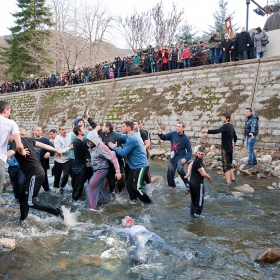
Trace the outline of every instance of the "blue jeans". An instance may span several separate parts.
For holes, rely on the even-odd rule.
[[[263,52],[256,52],[256,58],[262,58],[266,57],[266,52],[265,51]]]
[[[14,196],[17,200],[19,197],[19,195],[20,189],[24,183],[25,177],[21,170],[19,166],[9,166],[8,169],[8,171],[13,188]]]
[[[210,64],[218,64],[219,62],[219,49],[217,48],[210,48]]]
[[[89,76],[84,76],[84,83],[88,83],[89,81]]]
[[[189,181],[186,179],[184,179],[184,177],[186,174],[184,170],[184,166],[181,162],[181,159],[176,162],[171,162],[170,160],[168,167],[167,176],[168,186],[172,187],[176,187],[175,180],[174,182],[175,173],[176,169],[181,178],[184,182],[185,184]]]
[[[183,59],[184,67],[184,68],[188,68],[189,66],[189,58],[187,59]]]
[[[246,143],[248,154],[248,165],[251,166],[256,163],[257,163],[257,161],[254,151],[254,147],[258,139],[258,136],[256,135],[255,134],[254,138],[250,137],[251,136],[246,136]]]

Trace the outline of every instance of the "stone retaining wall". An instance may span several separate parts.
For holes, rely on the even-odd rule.
[[[30,131],[34,125],[41,125],[46,132],[52,128],[57,128],[61,120],[65,119],[70,130],[74,118],[83,114],[86,105],[88,105],[92,117],[98,122],[111,121],[119,127],[123,120],[138,118],[144,119],[146,128],[151,132],[155,144],[158,139],[156,134],[159,126],[166,132],[174,130],[178,120],[184,121],[186,125],[186,133],[194,144],[201,143],[220,144],[220,135],[201,136],[200,131],[205,125],[209,128],[217,128],[221,126],[221,114],[225,111],[229,111],[232,115],[232,121],[238,136],[238,145],[243,145],[244,138],[243,133],[243,127],[245,119],[244,112],[246,107],[251,107],[260,115],[260,133],[257,147],[264,149],[279,149],[280,121],[280,57],[273,57],[259,60],[258,59],[231,63],[204,66],[193,68],[128,77],[89,84],[63,87],[5,95],[0,96],[12,104],[12,116],[20,126]]]

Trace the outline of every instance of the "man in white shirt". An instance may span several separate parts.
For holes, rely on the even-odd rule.
[[[54,147],[59,151],[62,153],[62,157],[60,158],[56,156],[54,158],[54,164],[55,164],[53,169],[54,181],[54,185],[55,189],[60,187],[60,194],[63,194],[64,188],[67,183],[70,171],[70,164],[69,151],[73,148],[73,144],[69,143],[71,142],[71,133],[67,135],[67,130],[65,125],[63,123],[59,128],[59,135],[56,136],[54,140]],[[62,171],[63,173],[61,184],[60,182]]]
[[[14,121],[9,119],[11,109],[9,103],[5,101],[0,101],[0,205],[3,204],[7,204],[7,201],[2,198],[1,196],[2,194],[5,181],[5,163],[7,159],[7,151],[8,139],[9,135],[13,135],[17,150],[21,155],[25,156],[27,153],[24,149],[24,148],[21,142],[20,136],[19,129],[17,125]]]

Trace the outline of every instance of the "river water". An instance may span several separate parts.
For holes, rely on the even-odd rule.
[[[280,279],[280,268],[274,265],[260,265],[253,262],[254,258],[269,247],[280,248],[279,218],[279,190],[270,190],[266,188],[271,182],[267,179],[258,180],[254,177],[237,175],[237,185],[248,183],[255,189],[255,193],[237,197],[232,194],[233,186],[225,186],[223,174],[219,174],[215,171],[208,170],[214,180],[211,184],[205,183],[205,199],[203,213],[204,218],[194,219],[189,216],[190,197],[186,192],[181,180],[176,178],[177,188],[172,190],[166,187],[152,184],[145,189],[155,202],[153,205],[129,204],[127,193],[121,195],[111,204],[100,204],[95,212],[87,210],[85,198],[75,203],[71,202],[71,187],[67,187],[64,195],[60,196],[53,191],[47,194],[41,191],[40,199],[57,206],[63,205],[65,217],[64,223],[54,216],[31,209],[29,216],[22,226],[16,223],[19,216],[18,204],[13,200],[12,194],[6,194],[5,198],[9,200],[9,205],[0,207],[0,235],[14,236],[17,247],[11,252],[0,253],[0,279],[10,280],[29,279],[152,279]],[[111,230],[120,227],[121,219],[127,215],[133,216],[136,224],[141,224],[161,237],[174,251],[167,251],[160,246],[149,244],[145,247],[146,263],[135,267],[134,261],[136,257],[137,248],[133,242],[124,236],[116,234]],[[161,175],[166,177],[167,162],[151,161],[150,166],[151,175]],[[179,249],[185,257],[178,254]]]

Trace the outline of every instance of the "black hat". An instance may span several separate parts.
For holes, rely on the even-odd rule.
[[[188,42],[186,41],[184,41],[184,44],[188,44]]]
[[[202,41],[200,41],[200,44],[205,43]]]

